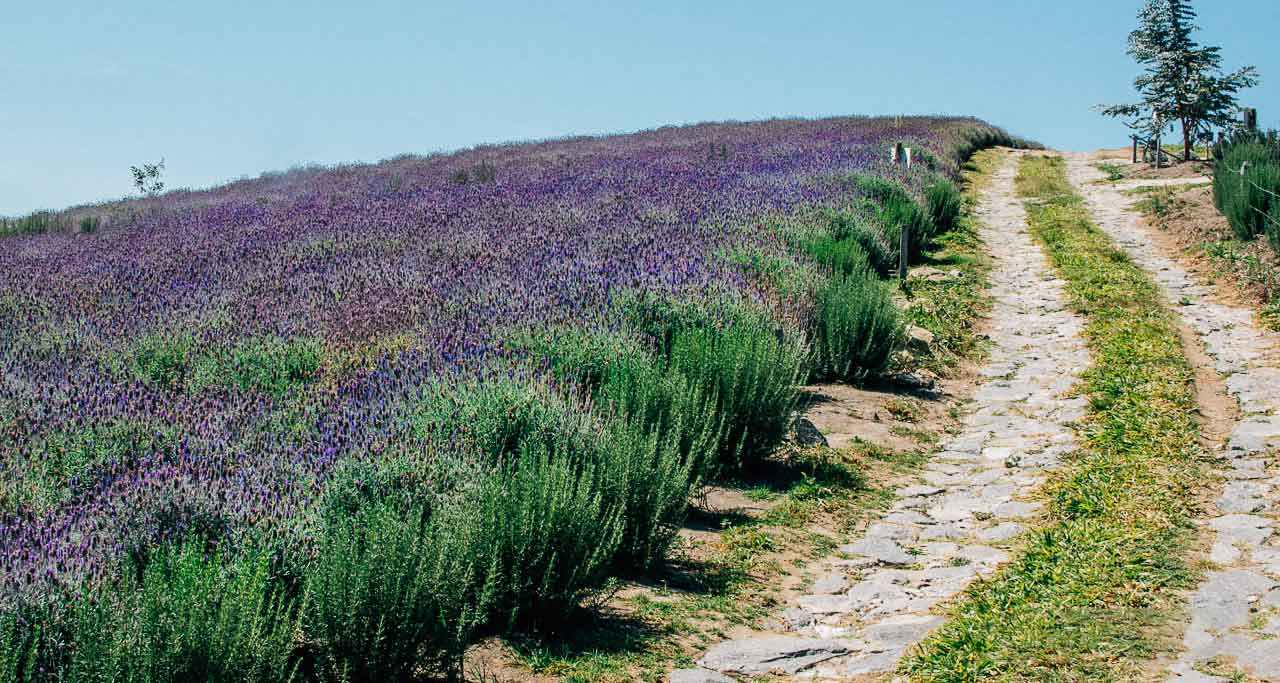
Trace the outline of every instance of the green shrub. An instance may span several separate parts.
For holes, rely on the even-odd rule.
[[[1264,142],[1256,141],[1243,141],[1228,147],[1223,156],[1215,165],[1213,188],[1215,204],[1228,220],[1237,238],[1248,241],[1268,231],[1268,216],[1279,201],[1271,192],[1280,193],[1280,153]],[[1242,167],[1246,171],[1241,175]]]
[[[815,347],[815,379],[857,381],[885,369],[901,340],[903,328],[899,311],[894,305],[887,288],[870,273],[864,272],[842,277],[833,277],[828,285],[819,295]]]
[[[851,180],[854,188],[859,194],[881,206],[892,200],[910,199],[908,193],[899,183],[879,176],[862,173],[852,174]]]
[[[73,605],[56,614],[48,607],[23,620],[0,616],[0,681],[44,682],[137,681],[184,683],[191,681],[277,682],[291,680],[295,674],[294,637],[298,625],[293,604],[277,588],[267,556],[262,553],[234,559],[207,553],[202,543],[191,543],[178,548],[157,549],[139,578],[126,571],[116,589],[81,593]]]
[[[952,182],[939,176],[935,181],[927,186],[925,190],[925,197],[928,214],[932,223],[935,235],[950,232],[955,226],[960,216],[962,208],[962,197],[959,191]]]
[[[597,462],[601,456],[599,422],[571,398],[561,395],[549,386],[527,378],[496,376],[483,380],[471,380],[456,384],[441,384],[419,407],[415,420],[418,434],[440,443],[463,445],[477,453],[491,466],[517,454],[531,444],[538,443],[584,463]]]
[[[489,539],[469,535],[475,525],[465,525],[453,515],[428,516],[425,508],[373,501],[348,517],[330,516],[318,544],[315,562],[307,568],[304,630],[308,657],[318,679],[334,681],[384,681],[411,680],[419,669],[434,673],[449,673],[455,669],[475,627],[488,618],[499,576],[491,571]]]
[[[583,387],[607,426],[609,447],[620,451],[625,471],[617,475],[629,483],[624,493],[627,524],[618,555],[619,565],[646,570],[663,557],[686,513],[689,496],[712,460],[722,436],[722,421],[714,395],[647,350],[639,340],[623,333],[576,328],[569,328],[518,339],[513,345],[522,348],[546,365],[559,380]]]
[[[138,378],[150,384],[171,388],[182,386],[187,380],[193,369],[193,362],[197,346],[194,337],[188,334],[154,334],[143,337],[131,350],[131,368]]]
[[[866,256],[868,264],[882,277],[886,277],[896,269],[898,257],[897,252],[898,246],[897,242],[890,243],[884,231],[874,222],[854,210],[832,211],[828,216],[828,227],[832,238],[836,240],[856,242]]]
[[[773,253],[757,247],[745,245],[737,245],[720,253],[729,262],[739,266],[752,279],[765,285],[782,301],[808,301],[824,277],[818,269],[789,253],[781,254]],[[784,235],[787,239],[801,243],[812,236],[812,230],[802,228],[800,235],[792,235],[788,232],[795,229],[779,228],[779,233]]]
[[[742,306],[730,307],[729,319],[719,324],[708,321],[701,324],[682,327],[672,334],[668,352],[671,365],[710,395],[716,395],[718,411],[724,422],[724,434],[717,454],[718,473],[731,473],[768,455],[785,437],[797,396],[797,387],[807,365],[807,348],[798,336],[782,329],[765,315]]]
[[[718,475],[730,475],[768,455],[785,436],[797,395],[797,387],[808,367],[808,351],[799,333],[779,325],[766,313],[746,302],[727,300],[698,303],[657,298],[653,296],[633,296],[623,301],[622,314],[635,330],[653,341],[660,356],[667,358],[668,365],[716,400],[716,410],[724,430],[709,472]]]
[[[905,228],[910,229],[909,258],[914,260],[929,243],[936,231],[936,227],[929,213],[918,204],[901,184],[888,179],[867,174],[852,174],[846,181],[857,194],[875,205],[874,217],[883,240],[893,257],[886,270],[896,267],[900,247],[901,231]],[[872,249],[867,250],[874,265],[875,259]],[[886,272],[877,267],[878,272]]]
[[[38,658],[41,630],[21,621],[13,614],[0,614],[0,683],[25,683],[36,679],[35,672],[42,663]]]
[[[813,237],[804,244],[805,251],[819,264],[840,275],[847,275],[851,273],[865,271],[869,266],[869,257],[867,252],[854,238],[836,239],[829,236]]]
[[[232,383],[244,390],[253,390],[275,395],[280,395],[297,385],[305,384],[315,378],[320,366],[321,350],[319,343],[308,339],[285,340],[269,338],[247,341],[237,346],[223,361],[226,373]]]
[[[604,503],[604,515],[621,514],[619,538],[609,541],[608,553],[618,567],[645,570],[662,557],[686,513],[688,498],[700,475],[704,454],[716,444],[715,404],[678,376],[670,376],[632,356],[633,365],[613,364],[570,353],[590,368],[584,373],[598,376],[599,415],[594,415],[574,398],[532,381],[502,379],[455,388],[423,415],[427,430],[474,446],[489,463],[500,463],[527,453],[551,453],[595,477],[589,482]]]
[[[895,259],[901,244],[901,230],[909,229],[908,259],[915,262],[934,236],[935,227],[928,214],[921,208],[917,202],[902,192],[887,198],[883,202],[877,217],[887,240],[893,246]]]
[[[620,473],[615,463],[578,463],[574,454],[559,453],[556,446],[534,440],[524,443],[519,452],[502,460],[484,481],[455,505],[439,512],[440,526],[476,540],[474,556],[483,562],[493,578],[494,603],[490,618],[496,628],[509,627],[519,622],[536,626],[557,625],[583,600],[603,585],[615,566],[615,553],[625,532],[624,508],[615,496],[634,482],[616,480],[609,486],[609,477]]]

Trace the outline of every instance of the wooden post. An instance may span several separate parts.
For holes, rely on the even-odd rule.
[[[1249,131],[1255,131],[1257,128],[1257,108],[1245,108],[1243,111],[1243,120],[1244,128]]]
[[[1131,136],[1132,144],[1132,163],[1134,164],[1138,163],[1138,137],[1135,135]]]
[[[898,274],[900,282],[905,286],[907,279],[910,240],[911,238],[909,224],[903,224],[900,230],[900,252]]]
[[[890,155],[891,163],[896,166],[900,163],[902,146],[902,143],[896,143],[891,146]]]
[[[906,166],[909,170],[911,168],[913,160],[913,149],[907,146],[906,151]]]

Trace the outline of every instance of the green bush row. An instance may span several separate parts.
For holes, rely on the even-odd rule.
[[[1237,238],[1248,241],[1265,234],[1274,248],[1280,252],[1280,148],[1264,140],[1245,137],[1225,147],[1215,164],[1213,183],[1214,204],[1228,220]]]

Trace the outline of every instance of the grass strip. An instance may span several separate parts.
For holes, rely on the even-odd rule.
[[[1082,375],[1082,388],[1091,409],[1079,432],[1083,444],[1046,486],[1048,524],[1029,536],[1022,554],[996,576],[972,586],[954,608],[946,625],[931,637],[902,665],[915,681],[1121,681],[1146,679],[1144,663],[1167,642],[1178,591],[1189,586],[1195,578],[1184,557],[1195,536],[1196,487],[1203,482],[1192,368],[1183,353],[1174,316],[1164,308],[1158,286],[1092,223],[1085,204],[1069,185],[1061,157],[1026,156],[1017,177],[1018,193],[1028,199],[1028,226],[1068,285],[1069,305],[1088,318],[1084,334],[1095,364]]]

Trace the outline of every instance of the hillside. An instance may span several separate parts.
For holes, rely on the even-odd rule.
[[[50,221],[50,233],[3,237],[0,277],[0,610],[44,631],[9,630],[13,651],[31,650],[44,667],[65,667],[89,645],[117,653],[101,666],[139,667],[97,630],[76,630],[87,619],[148,642],[170,642],[167,632],[128,616],[179,581],[198,604],[219,604],[266,635],[245,667],[267,678],[299,663],[286,641],[301,628],[304,675],[325,678],[326,667],[354,667],[375,678],[422,666],[447,668],[472,631],[556,620],[609,578],[661,562],[695,487],[768,456],[785,435],[801,380],[859,380],[887,370],[903,326],[879,277],[896,266],[899,231],[910,227],[912,258],[954,222],[961,206],[952,182],[974,149],[1011,141],[1002,131],[968,118],[842,118],[697,125],[625,135],[478,148],[460,153],[270,175],[211,190],[75,209]],[[394,625],[408,652],[366,654],[367,624],[405,617]],[[897,141],[914,148],[917,163],[909,170],[888,160]],[[235,600],[264,594],[284,611],[259,614]],[[407,604],[383,605],[386,590],[410,590]]]

